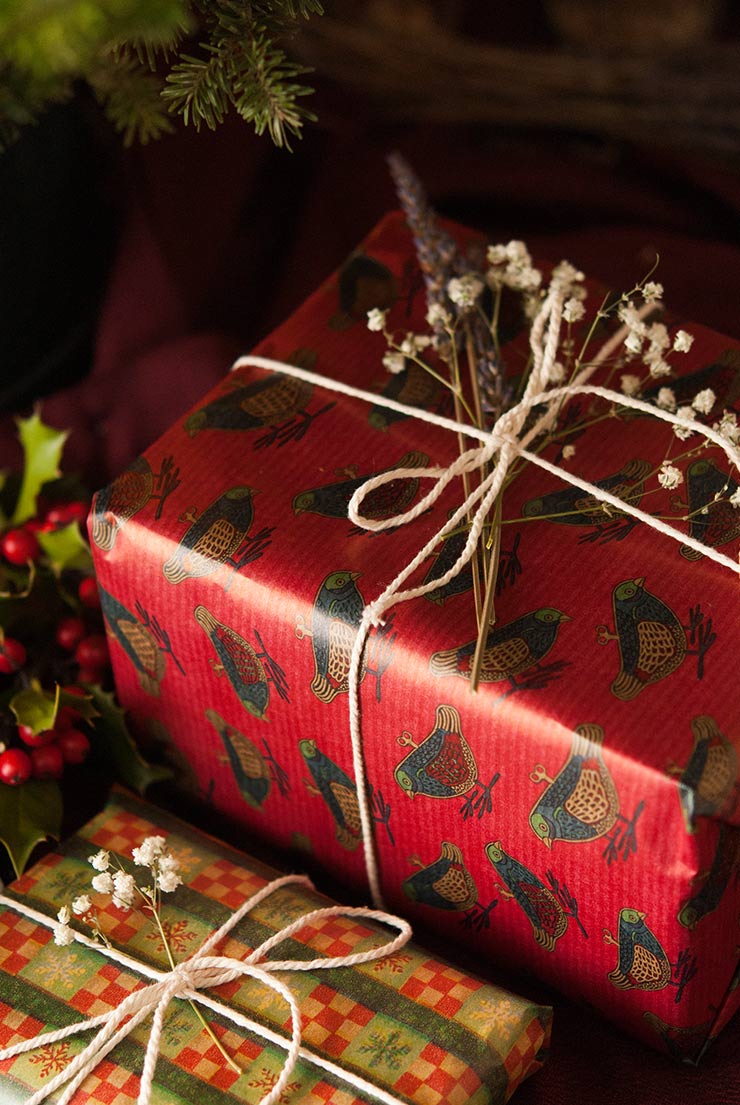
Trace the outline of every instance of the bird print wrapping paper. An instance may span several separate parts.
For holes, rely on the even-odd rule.
[[[301,1009],[304,1047],[370,1082],[403,1105],[504,1105],[521,1081],[541,1067],[548,1045],[552,1011],[452,967],[411,943],[401,950],[363,965],[276,974],[293,989]],[[103,812],[6,890],[6,895],[54,918],[61,902],[90,883],[88,856],[101,849],[124,856],[151,834],[164,834],[185,882],[162,906],[162,922],[177,961],[187,958],[232,911],[274,879],[278,873],[125,792],[117,792]],[[135,973],[85,946],[56,947],[51,930],[3,906],[0,910],[0,1046],[5,1048],[45,1030],[103,1014],[144,983]],[[275,1085],[285,1060],[282,1048],[205,1010],[217,1037],[244,1073],[232,1072],[185,1000],[171,1003],[164,1022],[152,1096],[152,1105],[223,1105],[260,1100]],[[145,1020],[92,1071],[73,1097],[73,1105],[128,1105],[136,1100],[150,1024]],[[212,954],[239,958],[296,919],[332,902],[301,885],[278,888],[243,919]],[[346,956],[387,940],[389,931],[368,921],[340,915],[312,922],[276,947],[270,958],[299,959]],[[0,1098],[9,1105],[24,1102],[70,1064],[88,1038],[85,1033],[0,1061]],[[162,943],[150,915],[98,903],[100,926],[112,941],[142,963],[168,970]],[[337,1076],[301,1057],[280,1100],[286,1105],[351,1105],[370,1101]],[[227,983],[208,994],[284,1037],[291,1018],[281,997],[249,977]]]
[[[396,607],[370,636],[360,671],[362,742],[383,896],[388,907],[491,959],[530,972],[595,1008],[644,1040],[681,1058],[695,1060],[740,1003],[740,809],[738,791],[740,621],[735,575],[541,470],[525,466],[505,492],[495,625],[486,637],[480,690],[471,694],[470,671],[477,636],[470,567],[426,596]],[[101,493],[93,507],[91,531],[118,692],[142,736],[169,746],[185,787],[245,830],[291,852],[304,850],[349,885],[365,886],[362,833],[348,724],[348,665],[361,614],[460,503],[454,486],[412,524],[368,534],[347,519],[347,502],[367,476],[403,467],[408,473],[371,491],[362,509],[371,519],[391,518],[419,500],[425,489],[417,469],[455,460],[454,433],[300,380],[247,365],[234,372],[148,451],[144,460]],[[390,214],[331,279],[255,351],[432,411],[450,412],[441,389],[411,366],[391,376],[382,368],[383,338],[365,326],[366,310],[381,306],[395,330],[423,330],[424,293],[402,216]],[[677,491],[659,487],[654,477],[672,439],[671,430],[636,411],[583,428],[586,400],[564,411],[568,432],[545,455],[658,516],[688,510],[687,533],[735,557],[740,513],[714,495],[729,479],[722,452],[708,447],[685,462],[685,482]],[[716,394],[715,418],[740,399],[740,350],[735,342],[692,324],[695,341],[672,385],[679,402],[710,386]],[[465,538],[455,533],[418,569],[418,579],[441,579]],[[512,323],[512,364],[523,355]]]

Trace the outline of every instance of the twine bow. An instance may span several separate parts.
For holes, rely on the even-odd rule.
[[[359,693],[362,658],[370,630],[383,624],[383,616],[393,607],[446,585],[468,564],[514,460],[519,457],[561,479],[596,500],[634,518],[740,575],[740,563],[607,491],[544,459],[527,447],[555,424],[561,408],[569,399],[583,395],[597,397],[702,435],[708,441],[722,449],[731,464],[740,470],[740,450],[713,428],[611,389],[587,383],[595,371],[622,344],[629,330],[621,326],[568,385],[551,388],[567,291],[564,280],[554,278],[529,331],[532,365],[522,400],[501,415],[489,432],[281,362],[253,355],[237,359],[231,370],[251,365],[287,375],[443,428],[481,443],[463,453],[449,467],[395,468],[369,478],[353,493],[347,515],[356,526],[374,532],[398,527],[416,519],[435,503],[453,480],[473,472],[481,473],[479,483],[442,526],[374,600],[365,605],[353,646],[348,675],[349,722],[367,879],[374,904],[382,909],[383,903],[363,754]],[[402,479],[434,479],[434,485],[414,506],[392,517],[379,520],[364,517],[360,510],[367,495],[385,484]],[[442,576],[402,590],[406,581],[464,519],[470,520],[467,540],[456,560]],[[531,427],[526,428],[531,412],[544,408]],[[654,309],[646,303],[636,314],[644,318]]]
[[[268,896],[287,885],[300,884],[313,889],[309,878],[293,874],[272,881],[250,898],[188,958],[167,972],[159,971],[116,949],[108,948],[75,931],[75,939],[152,981],[131,993],[120,1005],[102,1014],[12,1045],[0,1052],[1,1061],[90,1029],[99,1029],[89,1044],[58,1074],[32,1096],[25,1105],[39,1105],[60,1087],[65,1087],[57,1105],[69,1105],[78,1088],[108,1053],[146,1018],[153,1016],[141,1075],[138,1105],[149,1104],[165,1015],[171,1001],[177,998],[194,1001],[279,1045],[286,1051],[285,1064],[274,1086],[260,1100],[260,1105],[274,1105],[284,1092],[299,1057],[303,1057],[388,1105],[401,1105],[396,1098],[302,1047],[301,1014],[295,997],[287,984],[274,976],[278,972],[311,971],[363,964],[392,954],[408,943],[412,930],[405,920],[377,910],[336,906],[316,909],[302,916],[267,939],[243,959],[209,954],[238,922]],[[303,960],[266,960],[269,951],[308,925],[336,916],[380,921],[398,930],[398,936],[387,943],[356,954]],[[240,977],[254,978],[275,992],[286,1002],[291,1014],[291,1036],[289,1040],[202,993]],[[13,899],[0,895],[0,903],[50,928],[56,924],[51,918]]]

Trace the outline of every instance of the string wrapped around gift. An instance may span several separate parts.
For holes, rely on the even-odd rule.
[[[356,490],[348,506],[348,518],[358,527],[375,532],[408,524],[431,508],[452,481],[478,471],[480,481],[448,519],[376,598],[365,605],[352,650],[348,679],[349,726],[367,880],[373,904],[379,909],[384,907],[363,750],[360,701],[360,675],[363,656],[370,630],[382,625],[384,616],[393,607],[445,586],[463,570],[474,554],[484,528],[514,462],[518,457],[552,474],[601,503],[635,519],[740,575],[739,562],[590,482],[544,459],[528,447],[555,424],[566,402],[578,396],[591,396],[640,412],[699,435],[723,450],[730,463],[740,471],[740,450],[716,430],[682,414],[673,413],[615,390],[587,383],[591,376],[624,341],[628,328],[622,325],[566,386],[552,386],[567,287],[557,276],[551,283],[530,330],[532,366],[522,400],[501,415],[490,430],[483,430],[364,390],[277,360],[251,355],[237,359],[231,371],[250,365],[302,379],[316,386],[382,407],[478,441],[479,445],[461,453],[451,465],[411,469],[398,467],[369,478]],[[364,499],[379,486],[403,479],[434,479],[433,486],[411,509],[380,521],[363,517],[361,510]],[[469,536],[456,560],[445,573],[423,584],[401,589],[444,538],[466,521]],[[636,314],[644,319],[654,308],[647,303]],[[545,408],[528,428],[530,414]]]
[[[26,1105],[39,1105],[58,1089],[65,1087],[57,1105],[68,1105],[79,1087],[109,1052],[151,1014],[152,1021],[141,1074],[138,1105],[149,1105],[165,1015],[171,1001],[176,998],[197,1002],[242,1028],[275,1044],[286,1052],[285,1063],[276,1084],[260,1099],[259,1105],[273,1105],[280,1100],[299,1058],[309,1061],[363,1094],[387,1105],[403,1105],[396,1097],[302,1045],[301,1013],[290,987],[274,974],[355,966],[389,956],[401,949],[411,938],[411,928],[404,920],[379,910],[333,906],[312,910],[272,935],[243,959],[210,954],[229,931],[263,900],[285,886],[299,884],[313,890],[312,882],[303,875],[290,875],[273,880],[247,900],[188,958],[169,971],[160,971],[115,948],[102,944],[75,930],[74,939],[132,971],[151,980],[107,1012],[19,1042],[0,1051],[0,1060],[10,1059],[28,1051],[53,1044],[78,1033],[97,1028],[96,1036],[64,1069],[28,1099]],[[306,926],[336,916],[381,922],[399,931],[392,941],[354,954],[303,960],[267,960],[270,951]],[[203,993],[241,977],[256,979],[282,997],[291,1011],[291,1040]],[[13,898],[0,894],[0,904],[50,929],[56,928],[57,921]]]

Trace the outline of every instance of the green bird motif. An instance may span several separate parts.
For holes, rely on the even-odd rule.
[[[622,540],[637,524],[635,519],[610,507],[608,514],[599,500],[575,487],[566,488],[543,495],[525,502],[522,507],[522,515],[526,518],[543,518],[553,523],[578,527],[588,526],[595,527],[593,532],[581,537],[580,541],[611,540]],[[594,482],[596,486],[633,505],[639,505],[645,490],[645,479],[653,468],[647,461],[635,459],[628,462],[617,472]]]
[[[616,946],[618,950],[617,966],[607,976],[617,989],[638,989],[644,991],[662,990],[672,982],[672,966],[661,944],[645,922],[646,913],[628,907],[621,909],[618,919],[618,934],[616,940],[606,928],[603,934],[605,943]]]
[[[733,407],[740,396],[740,350],[732,348],[723,351],[715,361],[691,373],[673,378],[670,383],[678,406],[690,404],[695,396],[704,389],[711,388],[716,396],[716,403],[707,416],[710,421],[721,416],[723,409]],[[644,388],[643,397],[649,401],[657,398],[658,393],[663,384],[662,380]]]
[[[331,703],[337,695],[348,691],[348,679],[351,655],[364,608],[364,601],[356,582],[360,573],[340,570],[328,574],[320,585],[314,603],[310,628],[306,626],[302,616],[297,619],[296,635],[300,639],[311,636],[314,661],[314,674],[310,689],[322,702]],[[359,678],[364,678],[365,666],[363,662]]]
[[[372,477],[400,468],[416,469],[426,467],[430,458],[424,453],[414,451],[406,454],[395,464],[379,471],[362,476],[358,476],[356,465],[347,469],[343,473],[349,477],[341,481],[301,492],[292,500],[295,514],[310,512],[326,517],[347,519],[347,509],[354,492]],[[412,477],[405,477],[392,480],[370,491],[363,500],[362,509],[363,516],[375,521],[389,519],[407,509],[413,502],[419,492],[420,480]]]
[[[172,554],[163,566],[163,572],[169,583],[177,584],[189,578],[201,578],[212,574],[225,563],[230,562],[245,541],[254,517],[253,497],[256,493],[251,487],[233,487],[223,493],[199,516],[192,510],[182,517],[180,521],[190,521],[191,525]]]
[[[713,632],[711,618],[705,625],[699,607],[692,609],[689,626],[685,626],[667,604],[646,589],[644,576],[623,581],[614,588],[612,599],[616,633],[612,633],[606,625],[597,626],[597,640],[600,645],[617,640],[620,657],[620,669],[611,686],[612,693],[621,700],[632,700],[646,688],[666,678],[678,669],[688,654],[698,655],[697,678],[703,678],[703,657],[717,638]],[[691,641],[695,640],[698,646],[695,650],[688,647],[687,630]]]
[[[246,710],[255,717],[265,721],[270,698],[270,687],[271,683],[282,700],[288,701],[287,684],[283,670],[269,655],[257,631],[255,635],[261,649],[259,653],[242,637],[231,628],[218,621],[202,604],[194,610],[194,618],[209,638],[218,656],[218,662],[210,661],[217,675],[225,673],[235,693]]]
[[[594,840],[611,832],[619,815],[619,800],[612,777],[603,760],[602,751],[604,732],[599,725],[585,724],[577,727],[572,738],[570,753],[565,764],[554,778],[550,778],[542,765],[537,764],[530,777],[535,783],[545,781],[549,784],[528,815],[530,827],[549,849],[556,840],[576,843]]]
[[[693,461],[686,471],[688,504],[676,504],[687,508],[689,516],[689,536],[712,548],[721,546],[737,539],[740,535],[740,512],[728,499],[738,491],[738,483],[731,477],[720,470],[715,463],[707,459]],[[681,545],[679,551],[684,558],[692,561],[701,559],[702,553],[687,545]]]
[[[675,1026],[668,1023],[651,1011],[647,1011],[642,1014],[644,1019],[661,1039],[670,1057],[681,1062],[694,1062],[698,1060],[705,1049],[713,1028],[716,1024],[716,1018],[714,1014],[700,1024]]]
[[[536,667],[540,675],[547,675],[547,669],[538,668],[541,662],[554,646],[561,625],[570,620],[569,616],[554,608],[542,608],[488,631],[481,670],[481,682],[509,681],[513,690],[523,686],[525,682],[517,682],[517,677]],[[457,676],[469,680],[477,639],[463,645],[433,653],[430,662],[430,671],[437,676]]]
[[[356,850],[362,839],[361,825],[356,785],[342,769],[319,749],[315,739],[301,739],[298,746],[312,777],[313,782],[305,784],[309,793],[319,796],[324,800],[336,824],[336,838],[341,847],[349,851]]]
[[[473,878],[465,864],[461,849],[453,843],[445,841],[441,842],[439,858],[426,866],[417,856],[411,857],[410,862],[419,869],[405,879],[401,888],[411,900],[428,906],[445,910],[463,912],[473,908],[478,900],[478,892]]]
[[[730,814],[735,808],[739,783],[738,778],[738,753],[734,743],[723,734],[714,718],[704,715],[692,718],[691,726],[694,738],[693,748],[686,766],[682,768],[673,762],[668,765],[668,773],[678,777],[678,791],[687,832],[694,833],[697,817],[721,818]]]
[[[427,410],[436,408],[440,403],[442,387],[436,379],[420,365],[411,360],[406,360],[402,373],[391,374],[382,390],[383,396],[407,405]],[[385,432],[389,426],[408,417],[408,416],[378,404],[372,407],[368,417],[369,424],[377,429]]]
[[[114,480],[111,484],[97,492],[93,499],[91,511],[91,537],[94,544],[106,552],[113,548],[120,529],[151,501],[158,501],[155,519],[160,517],[166,498],[180,485],[179,470],[174,465],[172,455],[163,459],[159,472],[155,475],[148,460],[144,457],[140,457]]]
[[[149,615],[137,601],[137,615],[130,611],[113,595],[99,585],[100,602],[108,636],[116,640],[134,666],[141,686],[147,694],[158,697],[166,669],[166,655],[170,655],[180,671],[184,674],[182,667],[173,652],[168,634],[161,626],[156,618]]]
[[[523,864],[504,851],[500,841],[486,843],[485,854],[505,885],[498,888],[504,898],[515,900],[530,921],[535,942],[548,951],[554,951],[558,941],[568,929],[568,914],[554,892]]]
[[[717,909],[730,880],[740,867],[740,830],[721,821],[719,828],[716,848],[710,869],[697,875],[694,882],[698,884],[690,896],[682,905],[678,912],[677,918],[680,924],[692,931],[709,913]]]
[[[264,752],[260,750],[254,742],[228,723],[214,709],[206,709],[205,716],[221,738],[240,793],[249,806],[260,811],[270,794],[273,782],[277,784],[280,793],[285,796],[289,793],[290,787],[287,775],[273,758],[266,740],[262,740]]]

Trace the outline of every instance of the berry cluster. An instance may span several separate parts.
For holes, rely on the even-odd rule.
[[[14,695],[30,687],[49,688],[52,696],[57,684],[68,696],[85,696],[82,684],[102,684],[108,676],[109,660],[97,585],[93,576],[78,569],[60,569],[49,563],[37,535],[54,532],[74,524],[83,528],[89,507],[85,501],[78,500],[50,506],[42,514],[0,535],[0,565],[27,569],[29,582],[18,612],[0,638],[0,782],[16,787],[31,779],[61,779],[65,766],[83,763],[90,750],[89,729],[80,712],[67,702],[57,709],[52,726],[37,733],[38,726],[25,725],[13,713]]]

